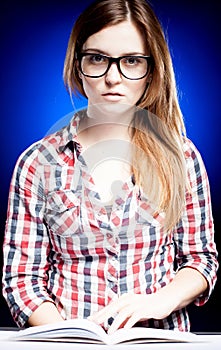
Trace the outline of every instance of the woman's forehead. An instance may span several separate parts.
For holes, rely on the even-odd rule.
[[[117,55],[131,52],[143,54],[145,53],[145,44],[144,39],[140,32],[134,24],[130,21],[125,21],[118,24],[108,26],[104,28],[98,32],[90,36],[86,41],[83,46],[83,50],[97,49],[105,53],[109,52],[113,55]]]

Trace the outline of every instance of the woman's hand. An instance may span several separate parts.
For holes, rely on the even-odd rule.
[[[130,328],[139,321],[153,318],[156,319],[162,319],[168,316],[173,310],[175,306],[173,301],[168,298],[166,301],[162,296],[160,292],[152,294],[124,294],[120,296],[117,300],[112,302],[94,315],[88,318],[96,323],[101,324],[106,321],[111,317],[114,317],[114,321],[108,331],[109,334],[113,333],[119,328]]]
[[[208,288],[207,281],[201,273],[190,267],[185,267],[178,271],[173,281],[166,286],[160,289],[156,293],[150,294],[124,294],[104,308],[88,318],[96,323],[101,324],[113,316],[114,320],[108,332],[108,333],[112,333],[119,328],[130,328],[139,321],[150,319],[162,319],[166,317],[176,310],[183,308],[192,302]]]

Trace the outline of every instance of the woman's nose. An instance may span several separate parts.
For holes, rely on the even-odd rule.
[[[121,82],[122,78],[121,74],[116,63],[113,62],[110,67],[108,71],[105,76],[105,79],[108,84],[116,84]]]

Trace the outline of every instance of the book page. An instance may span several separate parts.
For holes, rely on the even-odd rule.
[[[107,334],[102,327],[86,319],[74,319],[72,320],[66,320],[61,322],[40,326],[36,326],[21,330],[10,338],[14,340],[29,340],[67,342],[98,343],[112,345],[120,343],[136,343],[163,342],[199,342],[202,338],[197,335],[189,332],[181,332],[177,330],[170,330],[140,327],[134,327],[130,329],[118,329],[114,334],[110,335]]]
[[[136,343],[163,342],[196,342],[200,341],[200,337],[193,333],[189,332],[183,332],[176,330],[170,330],[160,329],[141,327],[134,327],[130,329],[125,329],[123,328],[116,331],[113,335],[109,336],[108,343],[111,345],[125,342],[130,343]]]
[[[67,320],[56,323],[49,324],[40,326],[36,326],[25,329],[19,331],[13,336],[14,340],[43,340],[54,341],[52,340],[60,341],[64,340],[75,341],[78,337],[78,343],[81,338],[83,343],[83,341],[87,342],[106,343],[108,336],[102,327],[98,325],[93,322],[86,319],[74,319],[70,320]]]

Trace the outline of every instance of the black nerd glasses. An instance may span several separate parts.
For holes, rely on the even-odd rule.
[[[138,80],[143,78],[151,71],[152,58],[151,56],[131,55],[127,55],[116,58],[97,53],[79,53],[78,58],[80,65],[80,70],[83,75],[89,77],[94,78],[98,78],[104,76],[108,71],[113,63],[116,63],[118,70],[122,76],[128,79],[133,80]]]

